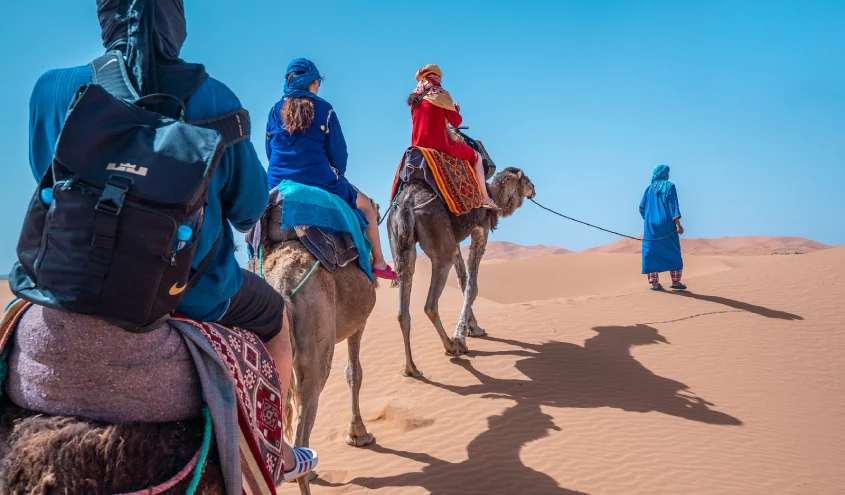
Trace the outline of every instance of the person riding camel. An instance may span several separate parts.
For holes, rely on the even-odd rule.
[[[442,72],[437,65],[430,64],[418,70],[416,74],[417,86],[409,96],[407,102],[410,107],[413,125],[412,130],[412,146],[434,149],[451,155],[458,159],[465,160],[473,164],[482,199],[482,208],[498,209],[498,205],[489,197],[486,185],[482,156],[464,142],[455,139],[449,127],[458,128],[462,122],[459,105],[453,101],[450,94],[441,86]]]
[[[290,62],[285,73],[284,95],[273,107],[268,115],[266,149],[268,164],[269,190],[276,188],[282,181],[287,180],[325,190],[341,198],[357,213],[363,214],[366,226],[366,234],[372,245],[372,276],[389,280],[397,280],[397,274],[385,261],[380,242],[377,214],[370,198],[355,188],[345,177],[348,157],[346,142],[336,113],[331,104],[317,95],[323,79],[313,62],[304,58],[297,58]]]
[[[268,201],[266,173],[249,139],[239,142],[226,149],[211,179],[202,223],[192,264],[195,271],[209,254],[211,259],[195,286],[189,289],[176,311],[197,321],[214,322],[251,331],[261,339],[274,359],[280,378],[285,384],[291,375],[292,352],[289,330],[283,323],[283,297],[256,274],[240,267],[235,257],[234,238],[230,224],[242,232],[249,230],[261,217]],[[118,50],[122,53],[136,90],[140,95],[158,93],[170,94],[185,103],[185,120],[204,121],[241,109],[241,102],[227,86],[207,74],[203,65],[186,63],[178,57],[187,34],[183,0],[143,0],[127,8],[120,0],[97,0],[97,12],[106,50]],[[95,82],[91,65],[47,71],[35,84],[30,101],[30,165],[35,179],[38,183],[50,168],[57,142],[74,95],[80,87]],[[294,449],[283,443],[285,479],[291,480],[306,474],[317,464],[317,453],[309,449]],[[140,24],[140,28],[130,29],[129,23]]]

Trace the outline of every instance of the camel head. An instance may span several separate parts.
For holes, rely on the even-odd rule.
[[[670,344],[667,338],[660,334],[656,328],[643,324],[638,324],[631,326],[615,326],[594,327],[593,330],[599,334],[585,341],[585,347],[609,349],[622,349],[626,351],[632,347],[656,344]]]
[[[500,208],[499,216],[504,217],[512,215],[523,203],[525,198],[533,199],[536,195],[535,189],[534,185],[521,169],[514,167],[508,167],[495,175],[489,187],[491,195]]]

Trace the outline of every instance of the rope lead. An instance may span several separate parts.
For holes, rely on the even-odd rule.
[[[676,234],[675,232],[659,238],[646,240],[642,238],[634,237],[623,234],[581,221],[562,214],[546,207],[537,202],[531,198],[527,198],[532,202],[539,207],[554,214],[564,218],[599,230],[617,235],[626,238],[638,241],[656,241],[671,237]]]

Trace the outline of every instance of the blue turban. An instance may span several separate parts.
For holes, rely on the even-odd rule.
[[[668,181],[670,169],[669,165],[661,164],[654,168],[652,179],[652,187],[655,192],[662,192],[664,197],[665,197],[672,185],[672,183]]]
[[[316,80],[322,80],[322,77],[314,63],[307,59],[303,58],[296,58],[289,63],[285,73],[284,98],[295,97],[303,97],[317,100],[324,101],[316,95],[308,90],[309,85]],[[299,74],[289,78],[292,73],[297,73]]]

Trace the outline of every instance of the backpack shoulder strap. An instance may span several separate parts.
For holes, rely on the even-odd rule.
[[[115,50],[108,52],[90,63],[93,75],[93,83],[101,86],[117,98],[132,102],[139,100],[140,96],[132,85],[127,72],[125,61],[121,52]],[[250,138],[251,126],[249,112],[242,108],[214,118],[190,122],[191,124],[218,131],[223,137],[224,147],[228,147]]]
[[[214,118],[196,121],[190,121],[190,124],[218,131],[223,137],[224,147],[228,147],[250,138],[251,128],[251,123],[248,110],[241,108],[236,110]]]
[[[89,65],[92,70],[94,84],[100,85],[110,93],[116,97],[128,101],[134,101],[140,98],[129,78],[126,67],[125,61],[121,52],[115,50],[110,51],[94,60]]]

